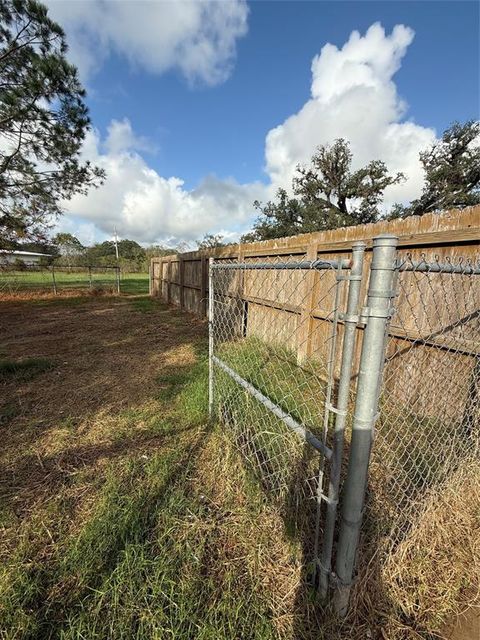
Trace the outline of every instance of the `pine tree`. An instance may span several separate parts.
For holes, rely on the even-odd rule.
[[[66,60],[67,45],[64,32],[61,27],[49,18],[47,8],[36,0],[0,0],[0,245],[10,246],[20,239],[38,239],[45,235],[46,229],[62,211],[62,202],[101,183],[105,172],[87,162],[82,163],[79,156],[82,144],[90,127],[90,121],[84,99],[86,93],[79,82],[77,69]]]

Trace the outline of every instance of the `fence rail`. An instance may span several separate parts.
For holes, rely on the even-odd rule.
[[[365,225],[247,244],[239,244],[208,251],[198,251],[152,259],[151,267],[151,295],[162,297],[165,301],[197,314],[206,316],[208,293],[208,260],[211,255],[219,260],[234,260],[240,262],[272,256],[290,255],[299,260],[334,260],[347,256],[355,241],[364,241],[366,245],[365,274],[371,258],[372,238],[378,235],[388,233],[399,236],[398,255],[401,262],[410,254],[412,260],[422,261],[422,253],[428,262],[434,262],[436,255],[442,263],[444,257],[462,255],[466,261],[474,257],[478,249],[480,234],[480,205],[461,211],[452,211],[439,214],[427,214],[421,217],[413,216],[402,220],[386,221]]]

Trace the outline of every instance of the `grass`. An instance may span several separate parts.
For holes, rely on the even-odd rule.
[[[12,381],[19,382],[23,382],[31,380],[40,374],[53,368],[54,364],[52,361],[46,358],[28,358],[20,361],[9,359],[0,359],[0,382],[8,382]]]
[[[239,523],[239,513],[232,517],[231,510],[237,508],[238,486],[233,494],[213,497],[214,477],[202,481],[202,475],[211,473],[198,458],[208,449],[210,463],[218,455],[214,450],[223,440],[206,427],[205,361],[203,357],[190,374],[160,379],[159,401],[133,414],[118,417],[130,421],[131,429],[141,417],[147,433],[160,439],[142,455],[129,455],[127,446],[120,460],[107,464],[88,491],[87,514],[77,514],[73,527],[71,521],[76,511],[68,494],[86,487],[93,479],[83,472],[69,482],[69,486],[30,516],[20,529],[14,552],[5,562],[0,579],[0,617],[5,638],[29,637],[96,638],[275,638],[275,633],[267,601],[259,591],[255,574],[249,572],[235,556],[238,550],[234,535],[240,526],[238,534],[245,545],[244,536],[253,533],[249,516],[254,517],[262,510],[261,496],[249,507]]]
[[[477,616],[480,587],[480,467],[471,461],[472,444],[459,424],[418,415],[411,407],[403,407],[383,401],[371,469],[368,498],[350,617],[355,627],[351,637],[376,629],[387,638],[442,638],[464,609]],[[316,468],[299,450],[298,443],[279,420],[271,416],[266,409],[244,392],[220,369],[215,369],[215,387],[218,399],[216,409],[221,419],[232,431],[242,451],[268,491],[281,496],[284,505],[292,496],[292,490],[299,477],[313,477]],[[322,420],[325,392],[322,367],[314,362],[298,364],[294,354],[276,345],[267,345],[253,337],[218,345],[217,352],[227,364],[288,413],[317,433]],[[303,513],[290,532],[313,536]],[[446,442],[455,453],[455,460],[449,458],[445,449]],[[297,500],[310,494],[304,485]],[[292,518],[291,508],[285,512]]]
[[[444,620],[455,613],[457,605],[475,585],[475,561],[463,575],[460,569],[474,557],[478,493],[475,471],[452,479],[465,488],[463,503],[456,503],[456,491],[445,491],[441,502],[432,495],[429,519],[422,521],[388,567],[379,568],[366,538],[351,614],[343,624],[321,609],[306,579],[311,532],[305,525],[289,528],[290,511],[269,498],[244,461],[245,441],[235,439],[226,424],[209,424],[205,325],[156,303],[139,305],[140,298],[123,301],[95,297],[70,309],[67,298],[60,314],[58,304],[0,306],[4,328],[1,349],[3,361],[25,362],[28,352],[57,366],[34,369],[36,377],[21,376],[9,366],[3,382],[0,406],[2,445],[0,452],[0,639],[5,640],[84,639],[269,640],[412,639],[442,637]],[[281,388],[275,400],[298,417],[317,426],[318,391],[324,384],[317,366],[305,365],[296,378],[296,396],[304,388],[303,403],[294,402],[284,393],[295,362],[287,351],[275,352],[251,341],[221,355],[267,394]],[[230,412],[255,424],[259,408],[253,403],[242,409],[242,395],[231,393]],[[260,448],[277,447],[278,425],[272,423],[257,444]],[[469,544],[457,545],[453,551],[450,541],[470,535]],[[448,599],[442,589],[451,577]]]
[[[145,330],[172,314],[175,321],[157,328],[162,335],[164,365],[147,369],[157,373],[145,396],[115,409],[76,406],[77,417],[70,414],[75,404],[65,404],[41,429],[33,422],[40,408],[22,406],[3,432],[5,447],[1,454],[4,471],[0,514],[0,635],[1,639],[34,638],[249,638],[274,639],[285,621],[277,618],[259,563],[282,531],[278,516],[265,505],[263,496],[247,473],[225,434],[208,424],[205,340],[192,326],[161,306],[154,308],[145,323]],[[11,398],[24,387],[26,394],[38,380],[8,378],[6,389]],[[85,317],[102,318],[102,310],[108,310],[107,301],[96,300],[81,308]],[[92,373],[112,352],[107,345],[98,361],[89,359]],[[278,550],[290,558],[295,551],[285,537]],[[138,315],[119,307],[134,327],[138,328]],[[56,337],[60,337],[62,316],[55,315]],[[251,554],[250,539],[258,540],[262,548]],[[50,305],[32,310],[31,314],[50,313]],[[94,328],[90,327],[88,345],[95,339]],[[14,343],[5,341],[5,352],[11,352]],[[38,404],[46,404],[37,385]],[[107,335],[113,340],[115,327],[110,326]],[[182,337],[194,331],[189,342]],[[75,315],[64,319],[67,327]],[[44,350],[51,343],[45,337]],[[299,568],[292,564],[292,576]]]
[[[88,269],[76,271],[57,268],[55,272],[55,280],[58,292],[73,290],[91,289],[98,292],[105,290],[116,291],[116,275],[114,270],[92,271],[92,288],[90,284]],[[53,292],[53,280],[51,271],[47,270],[35,271],[0,271],[0,294],[25,293],[29,291],[42,291]],[[148,273],[121,273],[120,293],[131,295],[149,294],[149,286]]]
[[[162,302],[155,298],[147,297],[133,297],[130,301],[132,308],[136,311],[144,313],[148,313],[156,310]]]
[[[149,277],[148,273],[124,273],[121,277],[121,293],[133,295],[149,294]]]
[[[480,528],[480,463],[476,460],[464,463],[443,486],[443,490],[430,492],[425,501],[423,514],[409,535],[388,558],[384,571],[390,597],[401,611],[404,619],[415,620],[417,626],[431,632],[441,632],[447,620],[452,625],[460,603],[477,603],[478,610],[480,563],[480,542],[478,532]]]
[[[294,418],[305,425],[317,435],[321,435],[323,428],[324,401],[327,387],[325,367],[318,361],[312,360],[299,365],[295,353],[291,350],[277,345],[271,346],[253,336],[241,341],[226,343],[219,348],[217,354],[224,362]]]

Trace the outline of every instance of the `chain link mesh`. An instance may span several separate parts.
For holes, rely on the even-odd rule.
[[[117,273],[115,267],[93,266],[89,267],[77,266],[72,267],[66,266],[27,265],[23,266],[0,263],[0,297],[20,294],[30,292],[45,292],[68,291],[94,289],[113,293],[117,288]]]
[[[227,268],[232,261],[217,262],[211,272],[211,283],[214,292],[211,328],[213,339],[213,354],[236,373],[322,442],[329,444],[329,421],[325,406],[332,398],[338,347],[337,318],[340,308],[345,302],[345,282],[337,277],[339,271],[332,266],[324,270],[311,270],[303,268],[253,269]],[[323,456],[238,383],[219,366],[215,366],[213,392],[215,414],[230,432],[235,443],[267,492],[293,513],[298,513],[301,502],[317,496],[318,485],[322,483]],[[294,256],[277,256],[266,259],[251,259],[245,264],[266,263],[270,265],[297,264],[299,259]]]
[[[377,424],[370,471],[372,499],[378,524],[387,548],[391,548],[400,542],[419,518],[430,496],[448,483],[457,468],[480,456],[480,278],[472,263],[458,258],[414,261],[409,257],[398,265],[395,307],[386,344],[386,358],[380,404],[380,416]]]
[[[395,548],[420,518],[430,499],[453,479],[455,470],[480,456],[480,274],[478,266],[458,258],[429,261],[406,258],[396,269],[394,311],[385,344],[385,362],[370,470],[368,503],[375,525],[374,537],[384,552]],[[230,260],[218,261],[211,273],[214,294],[211,327],[214,356],[330,447],[334,415],[331,410],[336,398],[343,330],[341,321],[349,288],[339,267],[316,271],[303,268],[237,269]],[[219,366],[214,366],[213,387],[214,411],[269,494],[297,515],[300,505],[324,491],[324,458]],[[357,341],[347,425],[351,425],[361,340]],[[278,265],[299,262],[296,256],[255,259]]]

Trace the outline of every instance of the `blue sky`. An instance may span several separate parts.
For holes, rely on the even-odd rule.
[[[85,241],[107,237],[114,223],[124,235],[146,242],[190,242],[208,232],[222,232],[234,239],[251,225],[254,215],[250,202],[256,197],[267,198],[290,180],[295,163],[307,161],[314,147],[341,135],[352,138],[352,149],[359,163],[381,156],[392,170],[407,169],[411,184],[391,194],[391,201],[414,198],[422,186],[417,159],[419,149],[430,143],[453,121],[479,117],[479,5],[475,2],[404,1],[400,2],[241,2],[208,3],[202,11],[188,3],[132,2],[87,2],[68,3],[49,0],[52,15],[65,26],[73,60],[78,64],[88,91],[88,103],[96,133],[84,153],[105,167],[110,177],[102,191],[68,203],[68,215],[59,226],[80,233]],[[312,74],[312,60],[328,42],[339,50],[321,58],[317,71]],[[360,42],[343,51],[353,32],[359,31]],[[371,121],[372,113],[380,124],[377,131]],[[312,95],[312,82],[317,78],[316,96]],[[203,48],[191,52],[200,38]],[[187,33],[182,32],[184,21],[189,23]],[[338,64],[338,76],[329,73]],[[408,156],[403,167],[400,156]]]

